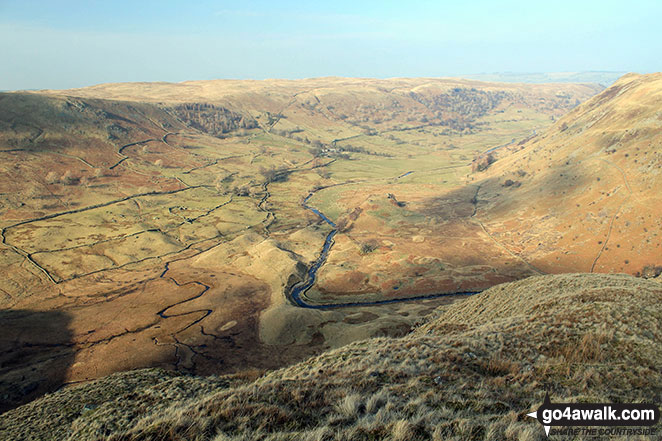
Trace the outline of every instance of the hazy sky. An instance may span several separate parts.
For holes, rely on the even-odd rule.
[[[135,1],[113,0],[63,1],[0,0],[0,89],[66,88],[121,81],[177,81],[222,78],[298,78],[324,76],[383,77],[412,76],[450,76],[494,72],[555,72],[597,70],[650,72],[662,70],[662,2],[633,0],[463,1],[321,1],[299,2],[285,0],[253,1]]]

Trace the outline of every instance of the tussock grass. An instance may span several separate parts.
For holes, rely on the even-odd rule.
[[[629,276],[578,274],[536,277],[492,288],[463,302],[439,308],[425,323],[403,338],[377,338],[358,342],[259,377],[212,378],[180,377],[158,371],[140,371],[118,375],[53,394],[0,416],[0,432],[18,440],[49,433],[52,439],[125,441],[132,440],[480,440],[545,440],[541,426],[524,415],[537,408],[548,390],[553,401],[633,402],[642,401],[658,402],[662,394],[662,355],[658,349],[662,336],[662,286],[658,281],[638,279]],[[80,412],[85,403],[99,403],[93,411]]]

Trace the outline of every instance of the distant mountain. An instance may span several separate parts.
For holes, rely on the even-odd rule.
[[[498,73],[488,73],[465,76],[465,78],[483,81],[504,82],[541,83],[559,82],[568,83],[595,83],[607,87],[627,72],[601,71],[588,71],[586,72],[581,72],[523,73],[506,72]]]

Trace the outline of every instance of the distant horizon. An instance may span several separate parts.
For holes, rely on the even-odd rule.
[[[332,76],[355,78],[387,78],[460,77],[511,73],[568,72],[661,72],[662,37],[657,19],[662,15],[662,3],[650,0],[631,0],[626,7],[614,0],[589,0],[578,3],[566,0],[550,3],[533,3],[520,0],[476,0],[465,4],[420,0],[404,3],[385,0],[314,2],[248,0],[240,5],[208,0],[193,2],[145,0],[137,3],[121,0],[110,3],[93,1],[65,0],[58,2],[3,0],[0,5],[0,90],[65,89],[115,82],[174,82],[216,79],[296,79]]]
[[[113,81],[89,84],[64,88],[40,88],[18,89],[0,89],[0,92],[11,92],[80,89],[111,84],[148,84],[152,83],[177,84],[192,82],[217,81],[299,81],[336,78],[341,79],[372,80],[423,79],[461,79],[480,82],[537,84],[554,83],[592,83],[607,86],[624,75],[631,74],[638,74],[643,75],[652,74],[656,72],[597,71],[597,70],[579,72],[486,72],[460,75],[416,76],[367,77],[330,75],[309,77],[286,78],[282,77],[254,78],[225,78],[189,79],[178,81],[154,80],[122,81]],[[546,81],[531,80],[525,81],[524,78],[532,76],[540,76],[573,75],[581,77],[594,75],[595,74],[603,75],[614,79],[608,84],[590,80],[550,79]],[[481,77],[494,77],[496,76],[504,77],[499,79],[485,79]]]

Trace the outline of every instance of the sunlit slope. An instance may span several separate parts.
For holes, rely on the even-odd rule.
[[[117,166],[129,151],[119,150],[125,145],[134,142],[160,142],[165,134],[182,130],[185,126],[173,117],[155,106],[133,102],[114,101],[17,93],[0,94],[0,153],[2,160],[0,179],[3,191],[0,200],[0,213],[3,226],[11,223],[80,207],[88,204],[105,202],[139,187],[149,185],[149,179],[158,173],[155,166],[144,161],[140,171]],[[175,180],[163,185],[171,188],[180,186]],[[171,161],[178,161],[174,156]]]
[[[542,426],[525,414],[538,408],[547,392],[555,402],[654,402],[662,392],[659,366],[662,361],[658,345],[662,336],[661,283],[622,275],[571,274],[535,277],[494,287],[466,301],[441,308],[421,326],[403,338],[383,338],[361,341],[255,379],[176,377],[159,371],[139,371],[121,374],[52,394],[0,417],[0,432],[17,441],[44,433],[54,437],[69,435],[69,440],[147,440],[332,439],[372,440],[377,439],[546,440]]]
[[[662,174],[662,74],[639,75],[629,74],[601,93],[570,112],[545,132],[524,143],[509,147],[497,153],[498,160],[486,171],[475,173],[473,182],[479,186],[477,216],[482,219],[488,231],[507,248],[545,271],[552,272],[574,271],[642,273],[645,267],[662,264]]]
[[[175,107],[190,103],[208,103],[221,106],[256,120],[265,130],[304,135],[311,140],[320,139],[326,142],[390,131],[395,133],[414,128],[438,126],[458,130],[469,129],[485,115],[505,112],[510,106],[532,118],[535,113],[559,116],[600,90],[601,86],[593,84],[542,84],[538,85],[491,83],[451,78],[362,79],[330,77],[300,80],[226,80],[192,81],[180,83],[127,83],[105,84],[79,89],[46,92],[82,97],[148,102],[164,106]]]

